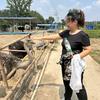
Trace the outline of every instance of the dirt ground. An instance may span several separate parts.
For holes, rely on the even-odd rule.
[[[56,64],[57,60],[58,62],[59,60],[61,49],[60,43],[55,50],[55,51],[52,52],[49,62],[44,75],[40,86],[36,96],[36,99],[34,100],[65,100],[61,98],[63,98],[64,89],[61,75],[61,70],[60,66]],[[90,57],[92,56],[87,56],[86,58],[85,56],[86,65],[86,69],[84,75],[84,82],[87,92],[88,96],[88,100],[100,100],[100,76],[99,78],[100,74],[100,65],[95,61],[94,60],[94,59]],[[94,39],[92,41],[92,48],[94,48],[94,49],[99,46],[100,46],[99,44],[100,42],[97,42],[100,40]],[[77,100],[77,98],[75,94],[74,95],[72,99],[73,100]]]
[[[0,35],[0,48],[1,48],[5,46],[10,43],[12,43],[17,40],[25,36],[26,35]]]
[[[85,58],[86,60],[87,65],[86,70],[84,76],[85,76],[84,79],[85,86],[86,86],[89,99],[90,100],[100,100],[100,76],[99,78],[100,74],[100,64],[97,62],[100,62],[100,39],[91,39],[92,53],[94,54],[90,54],[92,55],[92,58],[89,56]],[[96,53],[94,52],[98,51],[98,53]]]
[[[97,39],[93,38],[91,40],[92,49],[95,50],[100,50],[100,38]]]
[[[94,60],[96,60],[100,65],[100,39],[91,39],[91,41],[92,51],[90,55],[91,55]]]
[[[50,59],[52,60],[47,64],[50,65],[46,67],[48,68],[46,71],[40,86],[38,93],[36,97],[36,100],[60,100],[60,99],[63,95],[63,84],[61,75],[61,71],[60,66],[56,64],[59,60],[61,49],[61,47],[59,43],[57,47],[54,51],[53,49],[53,51],[51,55],[52,55]],[[86,65],[86,70],[84,76],[84,83],[86,87],[88,95],[89,100],[100,100],[100,64],[99,64],[93,60],[90,56],[88,56],[84,59],[86,59],[87,67]],[[5,46],[3,45],[9,41],[11,41],[16,39],[20,37],[21,37],[21,35],[19,36],[15,35],[17,36],[6,36],[6,39],[5,36],[0,36],[0,47]],[[91,43],[93,50],[100,50],[100,39],[93,39],[92,38]],[[73,100],[75,100],[74,98]]]

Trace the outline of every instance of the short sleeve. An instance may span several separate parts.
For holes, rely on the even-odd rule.
[[[67,35],[66,33],[70,32],[67,30],[65,30],[60,33],[59,34],[60,37],[63,38]]]
[[[88,34],[84,33],[83,35],[82,33],[82,40],[81,41],[83,46],[85,47],[86,46],[90,46],[90,40]]]

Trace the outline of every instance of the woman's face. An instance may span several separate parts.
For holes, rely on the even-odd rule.
[[[66,20],[66,24],[68,29],[71,30],[72,30],[78,27],[77,22],[77,20],[71,21],[73,20]]]

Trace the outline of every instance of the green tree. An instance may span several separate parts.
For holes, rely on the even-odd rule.
[[[54,17],[50,16],[49,17],[49,18],[45,20],[47,24],[51,24],[55,21]]]
[[[2,10],[0,10],[0,17],[6,17],[10,16],[10,11],[6,9]]]
[[[30,8],[32,1],[33,0],[7,0],[8,5],[7,8],[9,9],[12,16],[19,16],[17,17],[24,16],[28,16],[30,12]]]
[[[36,23],[44,23],[45,21],[42,15],[37,12],[32,10],[31,12],[30,10],[30,15],[28,16],[35,17],[36,17]]]
[[[0,20],[0,30],[3,31],[7,31],[7,28],[10,26],[7,20]],[[10,15],[10,14],[9,10],[5,9],[4,10],[0,10],[0,17],[9,17]]]

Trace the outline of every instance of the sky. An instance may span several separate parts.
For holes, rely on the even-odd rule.
[[[86,22],[87,21],[100,21],[100,0],[33,0],[32,4],[31,5],[31,10],[35,10],[39,12],[45,19],[49,17],[49,16],[53,16],[54,17],[56,21],[61,21],[59,20],[64,19],[70,8],[71,9],[75,8],[79,9],[82,9],[84,11],[85,15]],[[7,4],[6,0],[0,0],[0,10],[3,9],[5,9],[7,5]]]

